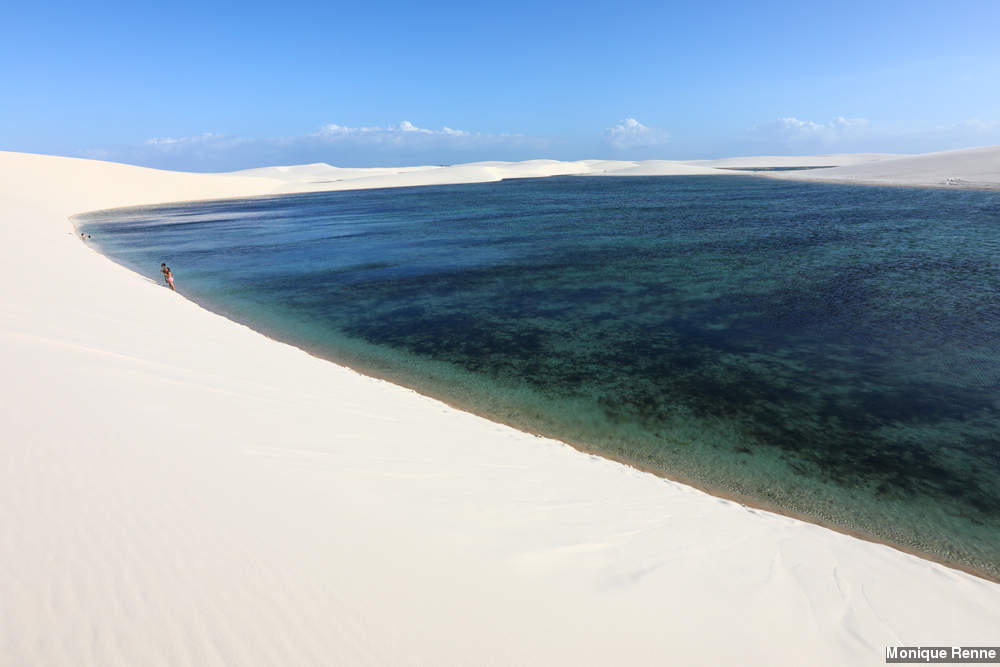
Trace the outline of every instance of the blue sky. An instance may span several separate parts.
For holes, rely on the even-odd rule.
[[[335,3],[219,3],[179,1],[175,3],[4,3],[0,8],[0,149],[94,157],[159,167],[210,171],[320,161],[347,167],[539,158],[692,159],[733,155],[832,152],[922,152],[1000,143],[1000,2],[710,2]]]

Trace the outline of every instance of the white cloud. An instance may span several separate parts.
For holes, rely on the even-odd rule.
[[[221,136],[210,132],[206,132],[199,135],[175,138],[173,137],[155,138],[151,138],[145,141],[145,145],[158,146],[162,146],[178,144],[185,144],[202,143]]]
[[[792,145],[799,144],[813,144],[834,143],[849,138],[859,136],[868,125],[868,121],[863,118],[848,118],[841,115],[828,122],[820,123],[809,120],[803,120],[793,117],[783,117],[771,122],[756,126],[751,131],[755,138]]]
[[[989,132],[993,132],[1000,129],[1000,121],[991,121],[980,118],[972,118],[956,125],[956,127],[974,131]]]
[[[316,132],[309,136],[328,141],[347,141],[378,146],[433,145],[436,141],[449,145],[485,144],[506,141],[514,141],[524,138],[519,134],[499,134],[477,133],[445,126],[438,130],[420,127],[406,119],[397,124],[383,127],[373,126],[350,127],[332,123],[324,125]]]
[[[606,128],[604,132],[605,139],[615,148],[622,149],[640,146],[650,146],[664,144],[669,140],[669,135],[666,131],[646,126],[634,118],[626,118],[610,128]]]
[[[755,152],[763,150],[829,152],[881,152],[920,153],[1000,143],[1000,121],[976,117],[953,123],[922,127],[904,124],[888,125],[869,122],[867,119],[838,116],[828,122],[820,123],[787,116],[752,128],[745,137],[751,142],[744,150]]]
[[[1000,144],[1000,121],[979,117],[933,126],[919,126],[904,120],[894,124],[871,122],[866,119],[838,116],[827,122],[817,122],[788,116],[750,128],[738,141],[733,142],[733,151],[745,154],[760,154],[768,152],[787,153],[874,152],[901,153],[920,153],[988,145]]]
[[[148,138],[143,144],[154,150],[164,152],[162,151],[211,150],[220,150],[229,149],[252,141],[253,140],[235,136],[228,136],[210,132],[206,132],[198,135],[177,137]]]
[[[443,126],[439,131],[420,127],[406,119],[397,124],[386,126],[367,126],[351,127],[334,123],[325,124],[315,132],[306,135],[275,138],[256,139],[205,132],[199,135],[176,137],[159,137],[147,139],[143,145],[151,150],[159,152],[203,152],[229,149],[241,146],[254,145],[260,148],[321,146],[335,144],[386,150],[449,148],[460,148],[518,142],[525,137],[515,134],[495,134],[475,133]]]
[[[417,127],[409,121],[403,120],[394,128],[397,130],[403,132],[414,132],[426,134],[432,134],[436,133],[432,130]]]
[[[422,127],[408,120],[384,126],[352,126],[328,123],[309,133],[282,137],[254,138],[208,132],[189,136],[161,136],[148,139],[138,144],[110,147],[95,147],[81,152],[82,156],[122,161],[162,168],[228,170],[272,164],[293,164],[322,161],[351,166],[372,166],[390,164],[448,163],[490,159],[522,159],[525,154],[535,156],[551,144],[549,139],[518,134],[475,132],[446,126],[436,129]]]
[[[934,127],[892,132],[891,136],[899,142],[907,142],[907,152],[924,152],[1000,144],[1000,121],[975,117],[955,123],[938,125]]]

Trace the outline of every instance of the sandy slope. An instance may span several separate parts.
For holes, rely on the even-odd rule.
[[[282,192],[352,189],[487,182],[508,179],[569,175],[704,175],[726,173],[715,168],[672,161],[651,160],[642,162],[591,160],[568,162],[552,160],[531,160],[520,162],[481,162],[447,166],[427,166],[396,168],[366,168],[348,169],[335,167],[324,163],[296,166],[262,168],[236,172],[232,175],[262,177],[284,181]]]
[[[993,146],[909,156],[901,156],[863,163],[811,171],[769,174],[773,177],[800,180],[871,184],[993,189],[1000,188],[1000,146]]]
[[[905,554],[781,516],[750,509],[454,410],[415,393],[310,357],[206,311],[95,253],[72,233],[67,215],[100,207],[211,197],[264,194],[317,187],[264,170],[250,175],[179,174],[90,161],[0,152],[0,364],[4,379],[0,409],[0,665],[329,664],[682,664],[819,665],[882,664],[884,644],[995,645],[1000,625],[1000,586]],[[500,163],[456,168],[455,179],[578,168],[544,161],[520,166]],[[359,185],[446,182],[447,173],[428,168],[401,174],[354,174]],[[610,163],[587,161],[594,173]]]
[[[797,156],[759,156],[723,158],[708,160],[695,160],[686,164],[724,169],[775,168],[806,167],[835,167],[862,164],[900,156],[891,154],[871,153],[864,154],[832,154]]]

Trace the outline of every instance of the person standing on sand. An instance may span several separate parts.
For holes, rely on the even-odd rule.
[[[161,263],[161,272],[164,276],[166,282],[172,291],[175,291],[174,283],[172,273],[169,267],[166,266],[165,263]]]

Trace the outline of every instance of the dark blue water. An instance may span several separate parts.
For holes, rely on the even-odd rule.
[[[875,538],[995,577],[1000,576],[1000,201],[999,193],[805,184],[736,175],[723,177],[557,178],[470,185],[316,194],[120,210],[83,216],[77,222],[112,258],[156,280],[161,260],[173,267],[179,292],[225,315],[320,355],[424,391],[476,412],[724,494]]]

